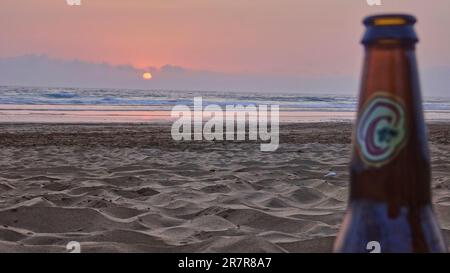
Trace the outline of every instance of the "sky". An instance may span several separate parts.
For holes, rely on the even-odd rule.
[[[384,12],[405,12],[415,14],[419,20],[417,30],[421,40],[418,50],[419,63],[426,95],[446,95],[450,80],[450,0],[382,0],[382,6],[369,6],[365,0],[82,0],[82,6],[68,6],[65,0],[2,0],[0,4],[0,84],[90,87],[116,87],[203,90],[226,90],[290,92],[356,93],[362,64],[363,50],[359,42],[364,30],[361,21],[367,15]],[[144,71],[151,71],[154,77],[145,82],[141,76]]]

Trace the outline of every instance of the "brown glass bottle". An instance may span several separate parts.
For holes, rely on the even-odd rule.
[[[335,244],[335,252],[368,252],[368,242],[378,244],[381,252],[446,252],[447,248],[432,208],[431,199],[431,178],[430,161],[421,98],[415,52],[415,45],[418,40],[414,31],[415,18],[407,15],[392,14],[368,17],[364,22],[367,28],[363,41],[365,48],[365,56],[357,119],[353,139],[353,154],[350,168],[351,178],[349,204],[342,227]]]

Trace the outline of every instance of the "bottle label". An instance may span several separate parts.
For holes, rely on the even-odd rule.
[[[404,105],[400,98],[395,97],[390,94],[381,92],[376,92],[367,102],[363,107],[357,124],[356,137],[360,155],[362,159],[367,165],[375,167],[380,167],[390,162],[399,152],[403,148],[406,141],[406,127]]]

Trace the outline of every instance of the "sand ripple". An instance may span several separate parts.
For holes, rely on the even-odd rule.
[[[346,204],[348,188],[347,166],[350,150],[347,137],[337,138],[329,144],[305,142],[295,143],[293,136],[289,136],[276,153],[262,153],[256,143],[208,143],[200,145],[105,145],[66,144],[67,138],[56,146],[41,140],[40,146],[7,144],[1,148],[0,174],[0,251],[17,252],[65,252],[66,243],[78,240],[85,252],[283,252],[329,252],[340,224]],[[432,147],[436,209],[443,227],[450,231],[450,212],[449,145],[435,143]],[[335,172],[336,176],[324,177],[330,172]],[[119,133],[115,141],[122,141]],[[7,143],[16,141],[10,138]]]

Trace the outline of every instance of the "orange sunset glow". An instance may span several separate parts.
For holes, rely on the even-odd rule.
[[[149,80],[153,78],[152,74],[149,72],[145,72],[144,74],[143,72],[142,78],[145,80]]]
[[[295,0],[223,1],[192,0],[156,1],[131,0],[127,1],[87,0],[75,8],[67,5],[65,0],[42,0],[38,1],[20,0],[3,0],[0,12],[0,33],[8,39],[0,44],[0,57],[21,55],[36,52],[66,59],[75,58],[92,62],[106,62],[112,64],[130,64],[140,69],[149,64],[156,67],[171,64],[197,69],[239,73],[243,72],[292,75],[305,74],[321,75],[350,73],[358,69],[360,57],[358,43],[347,41],[358,41],[362,28],[360,22],[364,15],[386,9],[417,13],[429,5],[427,1],[388,1],[383,7],[373,10],[363,1]],[[449,45],[450,36],[439,36],[433,43],[422,45],[429,56],[422,58],[424,65],[428,62],[449,63],[450,54],[438,56],[439,49]],[[446,22],[436,24],[432,13],[425,13],[420,16],[422,23],[417,27],[427,27],[437,32]],[[449,1],[435,0],[433,5],[436,11],[444,10]],[[422,32],[422,40],[427,41],[432,32]]]
[[[449,0],[434,0],[432,5],[422,0],[410,0],[406,1],[386,0],[382,6],[370,7],[366,1],[294,0],[242,0],[238,1],[222,0],[126,0],[82,0],[80,6],[68,6],[65,0],[1,0],[0,17],[0,31],[2,39],[0,43],[0,60],[4,58],[10,67],[10,58],[26,56],[16,62],[24,67],[0,74],[7,78],[7,83],[36,84],[53,82],[56,86],[72,84],[87,86],[133,86],[137,88],[228,90],[277,90],[315,92],[354,92],[359,74],[363,52],[359,43],[363,31],[362,18],[373,13],[402,11],[416,15],[419,19],[417,30],[420,36],[419,52],[425,85],[430,81],[434,93],[447,93],[447,76],[446,68],[450,62],[450,37],[447,30],[450,20],[447,15]],[[49,81],[29,71],[35,65],[41,67],[40,72],[48,74]],[[56,78],[50,75],[63,72],[72,75]],[[17,79],[11,76],[12,71],[18,74]],[[437,84],[436,78],[443,80]]]

